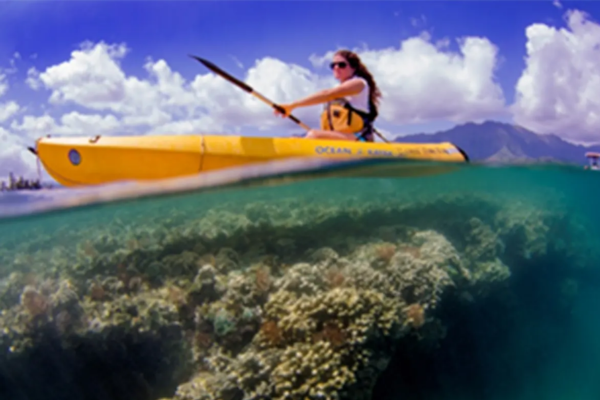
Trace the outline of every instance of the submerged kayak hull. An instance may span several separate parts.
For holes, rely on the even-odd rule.
[[[48,173],[61,184],[67,186],[93,185],[126,180],[153,180],[193,175],[204,172],[274,160],[307,157],[321,157],[341,159],[364,158],[399,158],[463,163],[468,161],[467,154],[451,143],[373,143],[327,140],[313,140],[301,138],[277,138],[209,135],[164,135],[158,136],[97,137],[40,138],[36,144],[36,153]]]

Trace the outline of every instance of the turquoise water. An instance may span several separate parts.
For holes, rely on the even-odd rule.
[[[600,247],[600,174],[575,167],[550,165],[520,166],[463,166],[426,176],[410,176],[430,169],[433,165],[386,162],[321,169],[323,165],[310,165],[298,173],[297,164],[268,179],[274,168],[220,177],[209,182],[189,181],[167,188],[117,185],[109,190],[58,191],[30,194],[12,193],[0,199],[5,218],[0,223],[0,399],[254,399],[265,398],[422,399],[558,399],[597,400],[600,396],[600,317]]]

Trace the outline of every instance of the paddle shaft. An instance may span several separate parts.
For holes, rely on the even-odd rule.
[[[285,114],[285,110],[283,108],[276,104],[272,102],[259,93],[255,91],[252,91],[251,94],[255,96],[255,97],[269,105],[280,112],[280,113]],[[310,127],[305,124],[297,118],[291,114],[287,116],[289,118],[308,131],[312,130],[311,129]]]
[[[252,87],[232,76],[218,67],[212,63],[206,60],[196,56],[190,54],[190,57],[195,59],[200,62],[204,65],[211,70],[237,86],[243,90],[251,94],[260,100],[277,110],[283,114],[285,114],[285,110],[280,106],[271,101],[261,94],[255,91]],[[290,114],[287,117],[308,131],[312,129],[294,116]]]
[[[387,143],[390,143],[383,135],[374,128],[373,127],[373,132],[378,136],[384,141]]]

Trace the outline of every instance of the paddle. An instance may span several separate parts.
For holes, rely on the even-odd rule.
[[[199,57],[193,55],[189,55],[190,57],[195,59],[200,62],[208,68],[245,91],[253,95],[270,106],[284,114],[286,112],[283,108],[269,100],[259,93],[255,91],[252,87],[230,75],[212,63],[206,60]],[[308,131],[312,129],[294,116],[290,114],[288,117],[289,118]]]

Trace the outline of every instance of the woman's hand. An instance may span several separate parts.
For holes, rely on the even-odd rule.
[[[292,112],[295,108],[296,107],[292,104],[280,104],[279,107],[281,107],[283,109],[284,113],[283,113],[277,109],[274,109],[274,114],[283,117],[288,117]]]

